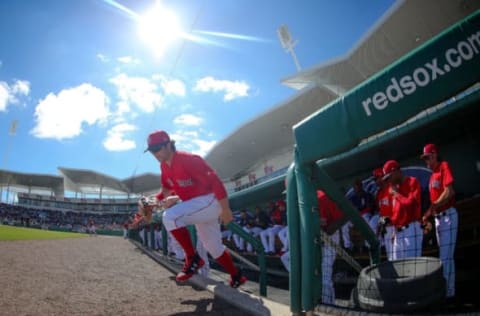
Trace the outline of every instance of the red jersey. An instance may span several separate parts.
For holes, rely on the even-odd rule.
[[[282,227],[285,223],[285,212],[281,211],[277,208],[275,208],[275,209],[270,215],[271,221],[272,221],[274,225],[282,225]]]
[[[444,191],[447,186],[451,185],[454,181],[452,173],[448,163],[445,161],[441,161],[438,165],[432,172],[429,183],[430,200],[432,204],[439,198]],[[440,207],[435,212],[440,213],[455,205],[455,199],[452,197],[448,202]]]
[[[376,195],[376,201],[380,216],[384,217],[388,217],[391,218],[392,216],[392,205],[391,196],[389,193],[389,188],[390,187],[386,186],[381,189],[379,189]]]
[[[225,188],[223,184],[213,169],[200,157],[196,155],[184,152],[174,152],[170,165],[165,162],[161,162],[161,181],[163,187],[170,190],[174,190],[181,200],[186,201],[196,197],[213,193],[218,200],[224,199],[227,195]]]
[[[421,219],[421,187],[419,182],[415,177],[406,176],[403,181],[399,186],[396,194],[391,194],[392,204],[392,215],[391,219],[393,224],[397,227],[401,227],[409,224],[414,221],[417,221]]]
[[[320,218],[323,219],[325,227],[327,227],[344,216],[342,212],[334,202],[322,191],[318,189],[317,196]]]

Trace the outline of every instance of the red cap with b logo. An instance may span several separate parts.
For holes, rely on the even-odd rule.
[[[421,156],[422,159],[433,154],[439,153],[438,152],[437,148],[435,144],[428,144],[424,146],[423,150],[423,154]]]
[[[149,134],[148,138],[147,139],[147,143],[148,147],[145,149],[145,153],[147,151],[153,146],[158,144],[167,143],[170,141],[170,137],[169,136],[165,131],[161,130],[157,131],[155,131]]]
[[[386,162],[383,167],[383,174],[384,174],[383,178],[384,180],[389,178],[393,172],[394,172],[400,169],[400,166],[398,162],[394,160],[390,160]]]

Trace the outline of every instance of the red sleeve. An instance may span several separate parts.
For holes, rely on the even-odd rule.
[[[160,192],[156,194],[156,199],[159,201],[163,200],[165,198],[163,193],[161,190]]]
[[[170,190],[174,189],[168,184],[166,177],[165,175],[164,177],[164,173],[162,170],[161,181],[162,187],[166,188],[166,189]]]
[[[422,218],[421,217],[421,187],[419,181],[414,178],[411,178],[409,183],[410,189],[407,196],[403,196],[399,193],[395,194],[395,199],[403,205],[407,206],[411,206],[414,210],[416,219]]]
[[[227,193],[225,188],[222,182],[219,178],[216,173],[201,157],[195,155],[191,155],[189,161],[185,165],[185,169],[189,172],[191,176],[199,182],[204,182],[208,183],[211,187],[214,194],[217,200],[221,200],[227,197]]]
[[[448,163],[447,162],[443,162],[442,165],[442,178],[443,186],[444,188],[452,184],[453,184],[454,181],[452,173]]]

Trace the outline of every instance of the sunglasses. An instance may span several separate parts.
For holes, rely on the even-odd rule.
[[[148,151],[152,153],[155,153],[159,151],[165,147],[166,147],[169,142],[165,142],[163,143],[153,144],[148,147]]]

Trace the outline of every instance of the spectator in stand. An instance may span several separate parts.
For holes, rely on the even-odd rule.
[[[246,210],[242,210],[241,209],[239,218],[236,221],[238,225],[242,227],[244,231],[248,233],[250,232],[247,226],[249,225],[250,219]],[[245,247],[245,240],[238,235],[237,234],[233,234],[233,238],[235,243],[235,245],[238,250],[238,251],[243,252],[246,250]]]
[[[394,160],[389,160],[384,165],[383,169],[384,175],[384,179],[389,181],[389,187],[388,191],[392,202],[392,223],[395,227],[395,234],[393,246],[393,259],[395,260],[410,257],[417,257],[421,256],[422,248],[423,233],[420,222],[421,218],[421,189],[419,181],[413,177],[403,175],[398,162]]]
[[[271,222],[273,223],[273,226],[263,231],[260,235],[262,243],[266,253],[271,255],[275,254],[275,238],[280,230],[282,230],[286,225],[286,205],[283,200],[279,200],[276,204],[276,207],[270,215]]]
[[[425,214],[422,219],[425,224],[429,221],[429,218],[433,216],[435,220],[437,242],[439,247],[439,255],[443,265],[443,273],[447,283],[447,291],[446,296],[450,298],[455,296],[455,270],[454,255],[458,226],[458,215],[455,206],[455,192],[453,187],[454,179],[449,164],[445,161],[439,158],[437,147],[433,144],[428,144],[423,148],[423,153],[421,157],[425,162],[428,168],[432,170],[432,174],[429,181],[430,207]]]

